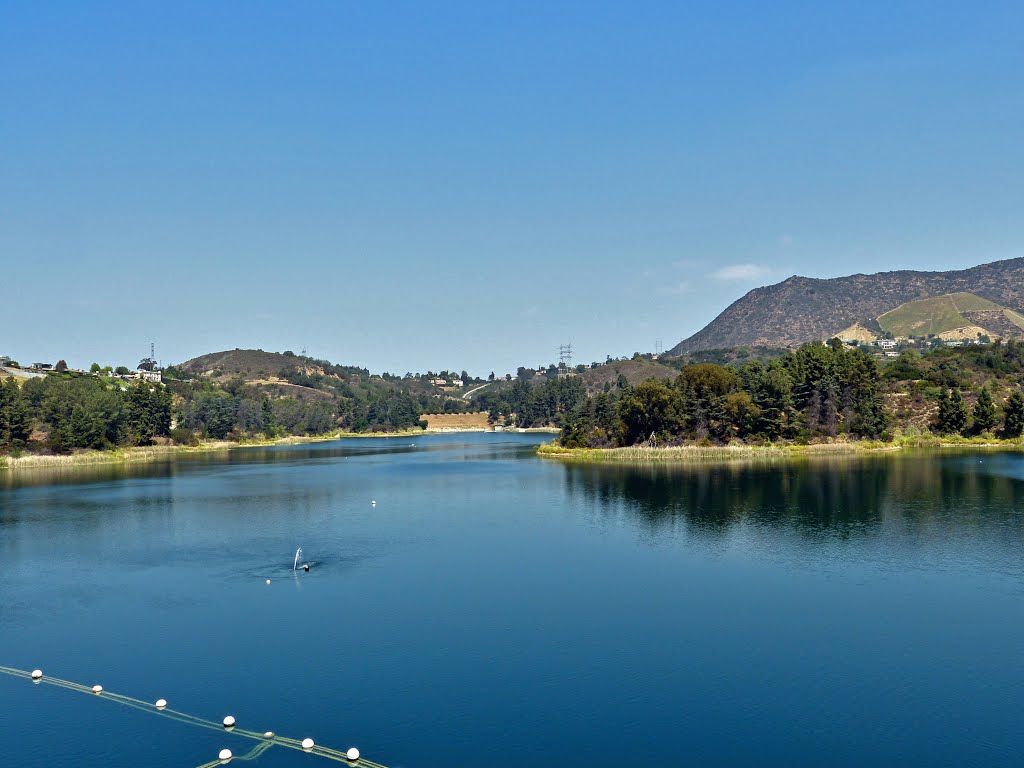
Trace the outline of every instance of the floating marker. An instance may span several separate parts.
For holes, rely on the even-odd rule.
[[[267,585],[271,584],[271,580],[270,579],[266,579],[266,583]]]
[[[276,745],[291,748],[297,747],[309,753],[347,763],[353,768],[357,765],[372,765],[384,768],[376,763],[362,763],[359,750],[353,746],[344,752],[316,745],[312,738],[305,738],[300,741],[289,738],[277,738],[273,731],[266,731],[261,735],[265,740],[246,755],[236,756],[228,749],[222,749],[218,754],[218,760],[204,764],[210,767],[218,763],[226,764],[237,757],[241,760],[252,760]],[[57,678],[44,678],[42,670],[36,669],[31,671],[0,666],[0,674],[23,678],[29,677],[37,684],[46,679],[48,683],[61,686],[82,693],[108,693],[101,685],[96,684],[91,687]],[[168,704],[166,699],[157,699],[151,706],[141,700],[109,692],[111,698],[105,697],[109,701],[135,707],[153,706],[158,710],[164,710]],[[181,720],[187,724],[216,729],[216,721],[201,718],[172,711]],[[236,717],[229,715],[222,719],[223,727],[229,731],[236,726]],[[259,740],[260,734],[243,729],[240,733]]]

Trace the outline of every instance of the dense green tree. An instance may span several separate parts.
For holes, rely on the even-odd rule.
[[[405,429],[420,426],[420,405],[409,393],[391,391],[369,405],[367,416],[369,427],[373,430],[386,430]]]
[[[973,423],[975,432],[979,434],[992,431],[996,424],[996,411],[991,394],[987,387],[983,387],[980,392],[976,401],[973,411]]]
[[[1004,433],[1006,437],[1020,437],[1024,432],[1024,395],[1019,388],[1015,388],[1009,396],[1004,406]]]
[[[711,438],[718,440],[728,436],[732,430],[726,406],[726,398],[739,389],[740,380],[736,373],[730,369],[712,363],[703,363],[684,367],[676,381],[675,386],[681,392],[686,423],[698,439]]]
[[[686,417],[684,413],[683,396],[679,389],[665,384],[664,382],[652,379],[641,383],[623,392],[619,401],[619,417],[622,423],[623,432],[622,437],[624,444],[631,445],[645,441],[663,441],[683,431]]]
[[[109,387],[99,379],[90,377],[69,379],[48,377],[32,384],[30,391],[32,397],[38,397],[38,412],[49,430],[51,447],[58,452],[68,451],[74,448],[104,448],[127,442],[122,433],[125,415],[125,399],[122,393]]]
[[[940,393],[938,419],[937,427],[941,433],[950,434],[959,434],[964,430],[967,424],[967,409],[959,389],[954,389],[948,392],[944,390]]]
[[[29,403],[14,378],[11,377],[0,381],[0,449],[21,448],[27,443],[32,431],[32,421]]]
[[[261,403],[255,399],[248,397],[239,397],[236,410],[236,425],[238,430],[243,433],[255,433],[264,430],[263,417],[263,409]]]
[[[789,373],[780,365],[773,365],[752,382],[750,393],[760,415],[756,423],[755,432],[762,434],[770,440],[789,438],[795,433],[796,411],[793,390],[793,382]]]
[[[270,399],[262,400],[261,407],[261,413],[263,429],[268,436],[274,434],[276,424],[274,418],[273,408]]]
[[[128,388],[127,397],[127,406],[125,410],[125,427],[131,443],[139,445],[149,444],[155,436],[169,436],[172,418],[171,409],[172,400],[170,392],[162,385],[142,382]]]

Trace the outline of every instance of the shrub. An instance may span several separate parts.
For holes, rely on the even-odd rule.
[[[194,446],[198,445],[198,439],[195,433],[191,430],[182,427],[178,427],[170,430],[170,437],[175,444],[181,445]]]

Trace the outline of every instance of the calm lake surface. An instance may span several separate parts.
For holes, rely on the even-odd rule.
[[[964,453],[687,468],[573,466],[533,456],[542,436],[481,434],[348,441],[232,452],[141,466],[89,468],[61,474],[0,472],[0,665],[29,669],[153,701],[217,721],[232,713],[242,726],[348,748],[391,767],[480,766],[938,766],[1024,765],[1024,456]],[[226,747],[243,754],[252,744],[235,734],[191,727],[85,695],[0,674],[0,766],[199,766]],[[256,766],[331,766],[316,756],[272,747]],[[310,573],[291,573],[297,546],[313,564]]]

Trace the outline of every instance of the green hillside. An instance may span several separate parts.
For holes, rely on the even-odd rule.
[[[898,337],[922,337],[941,334],[968,326],[979,325],[977,321],[968,317],[966,313],[993,313],[1010,318],[1005,314],[1009,311],[993,302],[968,292],[959,292],[908,302],[878,317],[878,322],[882,329]]]

